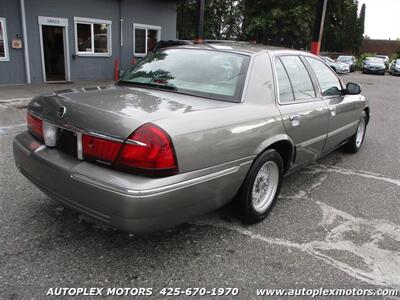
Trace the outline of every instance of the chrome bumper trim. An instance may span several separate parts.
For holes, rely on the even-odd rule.
[[[142,190],[134,190],[129,188],[114,184],[106,182],[78,173],[72,173],[71,176],[72,179],[105,189],[113,191],[121,194],[126,195],[138,197],[143,197],[152,196],[169,192],[188,187],[208,181],[212,180],[235,173],[243,166],[247,164],[251,164],[253,160],[242,163],[236,166],[232,167],[205,175],[190,179],[168,185],[160,187],[150,189]]]

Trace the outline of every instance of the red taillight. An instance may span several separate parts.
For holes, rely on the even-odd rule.
[[[177,173],[178,170],[176,156],[172,142],[168,134],[163,130],[154,124],[148,123],[138,128],[134,133],[133,132],[125,143],[119,155],[117,162],[118,166],[133,168],[142,173],[150,175],[169,175]]]
[[[32,115],[28,112],[27,115],[26,120],[27,118],[27,125],[28,129],[33,135],[42,140],[43,138],[43,127],[42,129],[43,121],[38,118]]]
[[[109,163],[111,164],[115,160],[122,145],[122,143],[92,136],[82,135],[82,142],[83,158],[90,160],[95,160],[100,162]]]

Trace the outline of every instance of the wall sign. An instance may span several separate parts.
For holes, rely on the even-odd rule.
[[[65,27],[68,26],[68,19],[62,18],[49,17],[39,16],[38,19],[40,25],[59,26]]]
[[[12,39],[11,44],[12,44],[12,48],[15,49],[21,49],[22,47],[22,40],[18,38],[14,38],[16,39]]]

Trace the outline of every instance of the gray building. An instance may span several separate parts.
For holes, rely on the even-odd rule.
[[[133,60],[145,55],[155,44],[159,40],[176,39],[176,0],[0,0],[0,84],[11,84],[100,79],[110,79],[114,78],[116,64],[123,70],[130,66]]]

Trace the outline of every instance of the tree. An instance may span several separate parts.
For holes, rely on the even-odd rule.
[[[357,41],[355,49],[355,51],[358,55],[360,48],[361,48],[364,37],[365,25],[365,19],[366,7],[365,3],[364,3],[361,8],[359,16],[357,20],[357,29],[356,37]]]
[[[270,0],[244,0],[244,20],[242,29],[244,38],[250,40],[254,40],[260,43],[290,47],[291,48],[308,48],[311,41],[311,33],[313,26],[316,0],[294,0],[290,1]]]
[[[242,4],[243,0],[207,0],[205,9],[204,32],[204,39],[236,39],[240,38],[241,32],[241,26],[243,18],[242,13],[243,8]],[[198,14],[197,9],[197,0],[189,0],[178,3],[177,14],[178,18],[177,23],[179,38],[182,39],[192,39],[196,38],[195,34],[196,30]]]
[[[260,43],[299,49],[309,49],[315,17],[315,8],[318,0],[206,0],[204,35],[205,39],[234,39],[252,41]],[[340,52],[344,51],[358,53],[363,40],[365,15],[365,3],[362,7],[358,17],[358,0],[328,0],[322,44],[322,50]],[[195,39],[196,21],[198,17],[196,0],[187,0],[178,2],[178,19],[177,24],[180,39]]]
[[[195,29],[197,17],[196,9],[197,5],[196,6],[197,0],[186,0],[184,1],[180,1],[177,6],[177,23],[178,39],[195,39]]]
[[[325,22],[325,26],[322,44],[322,48],[324,51],[345,52],[349,52],[358,53],[362,43],[364,30],[365,10],[365,4],[363,4],[359,17],[357,16],[358,10],[358,2],[355,0],[336,0],[334,1],[328,1],[327,12]]]

